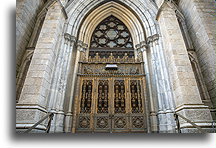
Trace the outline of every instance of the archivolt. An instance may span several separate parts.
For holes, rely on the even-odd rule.
[[[104,3],[99,2],[94,0],[92,1],[83,1],[85,2],[80,1],[76,3],[76,0],[67,7],[67,11],[70,18],[68,21],[68,26],[66,32],[74,36],[78,37],[79,40],[89,45],[90,41],[91,35],[96,26],[104,19],[109,16],[112,15],[116,17],[122,21],[128,28],[131,33],[134,43],[134,45],[138,44],[141,42],[146,40],[146,37],[156,34],[158,29],[156,23],[155,19],[156,11],[157,11],[152,2],[146,2],[145,0],[146,6],[143,1],[137,0],[130,1],[130,0],[124,1],[126,0],[121,0],[115,1],[115,0]],[[125,7],[126,4],[129,7]]]

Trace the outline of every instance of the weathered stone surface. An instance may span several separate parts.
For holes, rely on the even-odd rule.
[[[201,0],[181,0],[179,4],[179,6],[183,13],[185,17],[188,30],[190,35],[193,42],[194,47],[198,57],[199,62],[204,79],[209,94],[213,103],[215,108],[216,104],[216,97],[214,92],[216,91],[215,88],[215,69],[216,65],[215,58],[215,54],[216,38],[215,40],[216,33],[215,28],[216,24],[215,11],[215,1],[213,0],[205,0],[207,1]]]
[[[39,12],[42,8],[44,4],[43,0],[17,0],[16,19],[16,56],[17,72],[18,72],[20,64],[21,64],[23,55],[24,55],[25,51],[26,48],[28,44],[32,33],[35,26],[36,20],[37,20],[37,16]]]

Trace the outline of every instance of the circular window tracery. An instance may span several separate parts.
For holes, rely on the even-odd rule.
[[[131,36],[129,31],[127,28],[120,20],[113,16],[111,16],[107,18],[98,25],[92,35],[90,48],[104,48],[102,47],[109,48],[133,48],[133,45]]]

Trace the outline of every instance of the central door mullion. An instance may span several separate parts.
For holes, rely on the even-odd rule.
[[[125,90],[126,100],[125,98],[126,104],[126,114],[129,114],[130,112],[130,103],[129,105],[130,101],[129,97],[130,99],[129,90],[129,78],[126,78],[125,81]]]
[[[93,85],[94,83],[93,90],[93,96],[92,100],[93,98],[92,106],[92,110],[91,114],[92,118],[91,127],[94,132],[95,128],[94,126],[95,120],[95,116],[97,113],[97,100],[98,88],[97,90],[98,82],[98,78],[93,78]]]
[[[130,78],[126,78],[125,81],[125,87],[126,91],[125,89],[126,94],[125,92],[126,98],[125,102],[126,100],[126,112],[125,116],[126,116],[128,124],[127,122],[127,124],[128,132],[130,128],[131,123],[130,125],[130,116],[131,110],[130,99],[131,101],[130,97],[131,99],[130,94]]]
[[[112,133],[113,126],[113,122],[114,108],[114,80],[115,79],[111,78],[109,80],[109,86],[110,84],[109,91],[109,113],[110,121],[109,119],[110,125],[110,132]]]

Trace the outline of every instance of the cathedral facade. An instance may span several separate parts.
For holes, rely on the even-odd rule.
[[[16,132],[49,133],[169,133],[205,133],[215,132],[215,109],[216,105],[215,86],[215,25],[215,0],[210,0],[17,0],[16,23]]]

